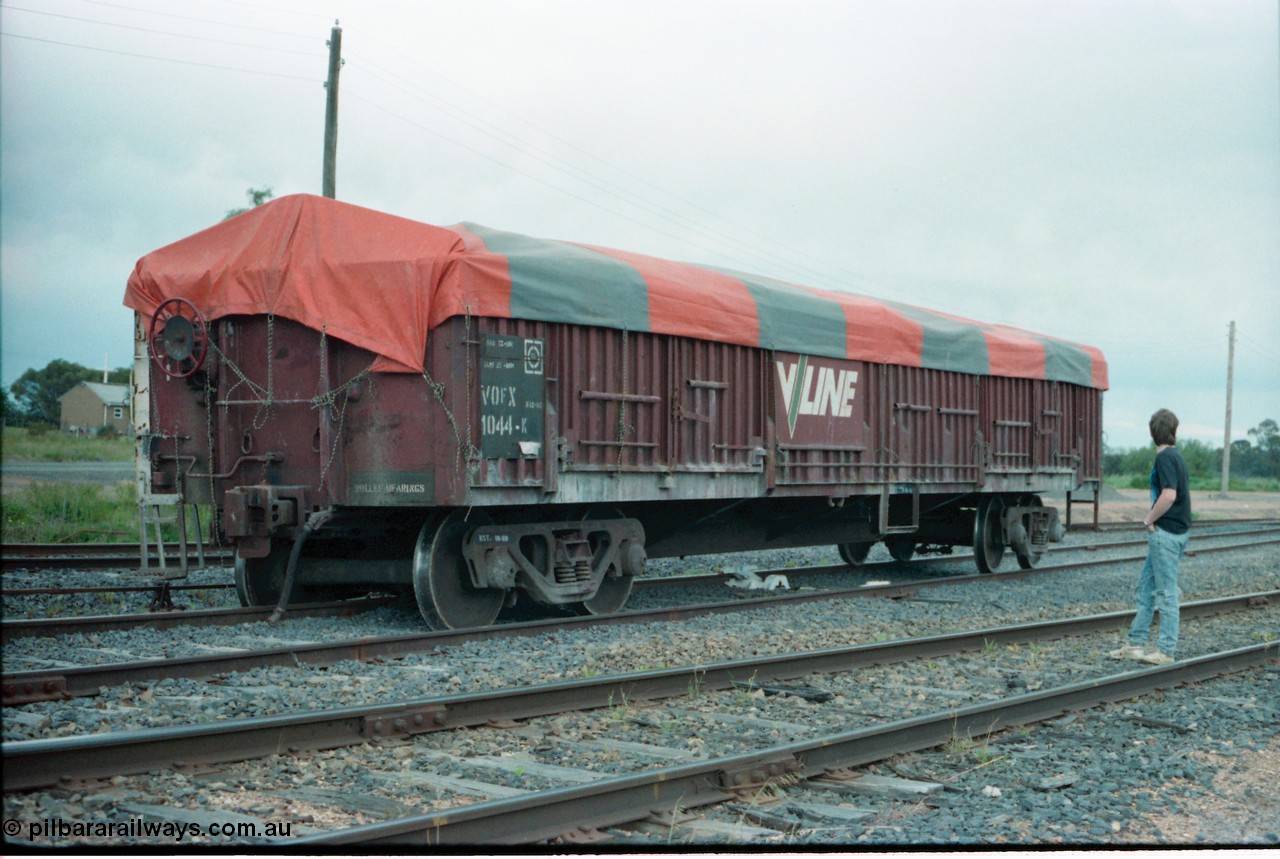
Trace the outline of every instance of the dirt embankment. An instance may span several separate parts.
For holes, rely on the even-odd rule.
[[[1225,500],[1215,491],[1192,491],[1192,512],[1196,520],[1252,518],[1280,518],[1280,493],[1231,493]],[[1150,507],[1148,493],[1144,490],[1117,490],[1106,486],[1099,510],[1099,522],[1140,522]],[[1089,522],[1093,512],[1088,505],[1075,505],[1072,515],[1073,522]],[[1062,510],[1062,502],[1058,498],[1057,504]]]

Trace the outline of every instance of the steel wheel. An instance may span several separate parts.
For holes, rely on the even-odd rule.
[[[463,541],[468,531],[485,521],[474,512],[468,522],[463,511],[454,510],[442,522],[428,521],[422,528],[415,548],[413,568],[413,587],[419,610],[427,625],[436,630],[478,627],[492,624],[502,607],[506,592],[502,589],[478,589],[473,586],[462,551]]]
[[[864,563],[875,542],[850,542],[836,545],[837,550],[842,560],[847,564],[853,566],[859,566]]]
[[[629,598],[634,580],[633,576],[624,575],[618,576],[606,575],[603,580],[595,595],[589,599],[577,604],[581,608],[579,613],[593,615],[610,614],[621,610]]]
[[[1030,549],[1029,543],[1030,539],[1030,528],[1028,528],[1028,551],[1025,552],[1015,549],[1015,555],[1020,568],[1025,569],[1034,568],[1044,554],[1044,550],[1036,550]],[[1031,496],[1024,504],[1031,507],[1042,507],[1043,503],[1039,496]]]
[[[890,554],[894,560],[905,563],[911,560],[914,555],[916,547],[916,542],[908,538],[892,538],[885,541],[886,546]]]
[[[248,607],[263,606],[273,606],[278,603],[286,574],[291,544],[284,541],[273,540],[269,554],[263,557],[245,558],[236,553],[234,577],[237,595],[242,606]],[[301,586],[295,582],[290,601],[295,604],[337,598],[335,590]],[[302,565],[306,559],[300,559]]]
[[[1006,548],[1003,540],[1001,520],[1005,506],[1003,500],[997,496],[982,499],[979,505],[975,517],[973,547],[976,565],[980,573],[986,574],[995,571],[1003,560]]]

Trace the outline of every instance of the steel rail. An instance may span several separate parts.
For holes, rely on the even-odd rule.
[[[900,572],[904,562],[890,560],[854,565],[844,563],[794,568],[782,568],[751,571],[761,578],[774,574],[792,575],[822,575],[860,571],[870,573],[882,570]],[[731,573],[708,573],[688,576],[680,575],[638,579],[633,586],[638,589],[658,588],[681,585],[720,584],[736,577]],[[1060,546],[1047,548],[1045,554],[1093,552],[1148,544],[1146,539],[1120,540],[1082,546]],[[907,562],[911,567],[930,566],[966,561],[972,556],[960,554],[920,557],[916,557]],[[1256,530],[1228,532],[1200,535],[1199,539],[1209,539],[1254,536],[1280,533],[1278,528],[1264,528]],[[1214,551],[1212,547],[1190,549],[1185,554],[1193,558],[1197,552]],[[1261,545],[1273,541],[1257,541]],[[1050,571],[1059,567],[1042,568]]]
[[[686,696],[692,682],[704,689],[726,689],[737,683],[781,680],[819,672],[842,672],[862,667],[983,649],[990,643],[1019,643],[1121,628],[1135,613],[1126,611],[887,642],[834,648],[498,690],[217,722],[116,733],[5,742],[0,747],[7,791],[55,786],[72,780],[100,778],[186,765],[224,763],[304,750],[330,749],[380,739],[401,739],[428,732],[607,706],[618,702]],[[1261,607],[1280,596],[1278,590],[1189,603],[1181,609],[1186,618]]]
[[[72,566],[82,569],[108,569],[140,565],[141,561],[140,546],[136,543],[34,544],[6,544],[0,547],[0,572],[12,572],[18,570],[40,570],[57,569]],[[205,548],[205,567],[222,567],[234,557],[230,550]],[[182,562],[181,552],[176,550],[165,560],[175,566]],[[195,569],[199,561],[198,552],[188,552],[187,565]],[[148,561],[158,568],[160,560],[156,553],[149,553]]]
[[[579,828],[597,828],[639,821],[658,811],[701,806],[738,798],[735,789],[757,789],[767,780],[781,776],[806,779],[832,774],[843,768],[861,766],[896,755],[943,745],[956,736],[985,736],[1001,729],[1043,721],[1066,713],[1259,666],[1280,657],[1279,641],[1189,659],[1164,666],[1137,670],[985,703],[897,721],[886,725],[788,743],[761,750],[638,773],[507,799],[493,800],[296,839],[290,844],[301,849],[359,845],[529,844],[553,838]]]
[[[137,593],[167,589],[172,592],[195,590],[225,590],[235,586],[230,582],[192,584],[174,580],[157,580],[151,584],[108,586],[0,588],[0,597],[18,597],[42,595],[69,595],[103,593]],[[845,564],[825,565],[764,571],[757,571],[757,575],[779,573],[790,575],[823,574],[859,569],[869,571],[900,568],[900,561],[882,561],[853,567]],[[690,576],[669,576],[637,579],[633,587],[641,590],[678,584],[721,583],[731,578],[732,574],[715,573]],[[1120,540],[1085,546],[1059,546],[1047,548],[1046,553],[1094,551],[1145,544],[1145,540]],[[119,566],[116,560],[131,559],[135,556],[122,554],[102,557],[92,556],[74,559],[77,564],[87,561],[96,566],[108,567]],[[1201,539],[1252,536],[1275,533],[1275,527],[1246,531],[1235,531],[1201,535]],[[964,554],[915,558],[908,562],[914,565],[940,564],[965,558]],[[14,561],[16,567],[23,567],[22,563]],[[207,564],[206,569],[217,565]]]
[[[126,543],[93,543],[77,544],[33,543],[29,544],[6,544],[0,547],[0,572],[37,569],[57,569],[70,565],[83,569],[110,569],[141,562],[137,545]],[[1280,519],[1270,518],[1231,520],[1199,520],[1193,523],[1193,530],[1247,524],[1280,525]],[[205,553],[205,568],[229,567],[227,562],[234,558],[233,552],[223,549],[207,549]],[[1127,523],[1105,523],[1101,529],[1072,527],[1071,531],[1088,530],[1112,531],[1137,529],[1142,526]],[[198,560],[197,555],[193,553],[188,556],[188,566],[194,566]],[[1069,550],[1073,547],[1051,547],[1049,551]],[[914,562],[935,562],[933,558],[918,558]],[[149,560],[158,566],[159,557],[152,554]],[[1228,533],[1204,536],[1234,536],[1238,534]],[[181,558],[175,554],[172,564],[180,562]]]
[[[922,588],[959,584],[1011,580],[1037,574],[1140,561],[1140,557],[1113,559],[1094,559],[1074,564],[994,573],[920,580],[905,583],[822,590],[699,604],[691,606],[628,611],[615,614],[527,621],[473,629],[410,633],[290,646],[243,653],[206,655],[57,669],[38,669],[0,674],[0,700],[5,705],[96,695],[101,688],[168,679],[206,679],[216,675],[273,666],[294,667],[300,664],[320,667],[348,660],[365,662],[433,651],[466,642],[499,638],[532,636],[565,629],[604,625],[679,621],[707,615],[752,610],[799,602],[845,598],[898,598],[911,596]],[[1278,540],[1197,550],[1206,553],[1269,544]]]
[[[167,590],[171,592],[209,590],[224,590],[234,587],[233,583],[228,582],[205,584],[183,584],[175,583],[170,579],[150,584],[115,586],[53,587],[9,588],[0,589],[0,597],[18,597],[42,595],[61,596],[102,593],[133,593],[154,592]]]
[[[1275,517],[1262,517],[1260,518],[1221,519],[1211,519],[1193,520],[1192,525],[1193,530],[1205,527],[1214,527],[1222,525],[1261,524],[1280,524],[1280,520]],[[1095,525],[1091,523],[1073,523],[1069,530],[1073,532],[1082,531],[1109,531],[1138,530],[1144,528],[1139,522],[1106,522]]]
[[[140,627],[151,629],[165,629],[181,626],[231,625],[265,620],[273,613],[275,606],[256,606],[244,608],[222,608],[186,611],[175,611],[139,614],[99,615],[60,618],[8,619],[0,620],[0,644],[22,637],[93,633]],[[325,617],[352,615],[398,603],[398,598],[383,596],[314,603],[300,603],[288,607],[286,616]]]

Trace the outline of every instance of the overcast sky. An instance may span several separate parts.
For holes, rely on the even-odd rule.
[[[893,299],[1097,345],[1109,358],[1111,387],[1103,402],[1106,441],[1117,448],[1147,443],[1146,419],[1157,407],[1170,407],[1182,418],[1182,435],[1222,445],[1229,321],[1237,321],[1233,437],[1280,413],[1280,7],[1276,0],[1177,2],[926,2],[637,0],[412,2],[295,0],[5,0],[0,5],[0,372],[3,384],[56,358],[115,368],[131,361],[132,315],[121,304],[126,279],[140,255],[216,223],[254,187],[320,194],[327,42],[335,17],[344,29],[336,196],[342,200],[435,224],[469,221],[531,235],[592,243]]]

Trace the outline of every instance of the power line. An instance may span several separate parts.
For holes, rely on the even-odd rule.
[[[828,282],[834,288],[842,290],[846,282],[832,277],[825,272],[832,270],[847,275],[849,279],[866,283],[903,294],[900,288],[891,286],[861,273],[837,266],[801,251],[779,244],[773,239],[732,221],[696,203],[671,192],[592,153],[526,119],[445,76],[434,71],[401,52],[383,40],[366,33],[368,38],[412,65],[440,79],[538,132],[633,180],[692,208],[699,210],[728,225],[773,245],[785,253],[810,260],[824,267],[821,271],[771,253],[766,257],[792,270],[809,272]],[[673,217],[684,221],[703,233],[713,233],[759,256],[762,252],[757,244],[753,245],[734,235],[727,234],[698,223],[659,204],[647,204],[651,211],[653,205],[661,207],[667,214],[662,216],[671,221]],[[434,100],[452,105],[457,109],[474,116],[472,112],[457,106],[440,96],[429,96]],[[643,199],[609,180],[597,177],[630,196]],[[570,168],[589,176],[595,175],[571,163]],[[384,70],[415,88],[421,89],[393,72]],[[498,127],[476,116],[478,120],[494,128]],[[517,140],[522,140],[515,135],[501,131]],[[527,147],[537,149],[531,144],[521,141]],[[874,292],[865,293],[879,298]]]
[[[343,89],[343,96],[352,98],[420,130],[430,134],[506,169],[607,213],[626,220],[657,233],[689,244],[722,256],[722,252],[694,242],[687,236],[681,236],[664,230],[626,214],[610,208],[596,201],[523,170],[459,141],[362,96],[348,87]]]
[[[317,82],[316,78],[222,65],[162,57],[146,54],[122,51],[81,44],[41,38],[0,31],[0,36],[42,43],[76,48],[104,53],[193,66],[253,74],[302,81]]]
[[[24,12],[51,17],[140,32],[249,48],[260,50],[306,56],[315,56],[315,53],[298,50],[293,50],[193,35],[116,23],[25,8],[6,5],[2,8],[11,11]]]
[[[216,20],[199,18],[175,13],[163,12],[110,2],[106,0],[80,0],[82,2],[150,15],[172,18],[225,27],[285,36],[292,38],[312,40],[315,36],[298,33],[224,22]]]
[[[798,271],[808,271],[808,276],[829,280],[829,276],[824,272],[800,266],[784,258],[755,247],[735,236],[708,228],[698,222],[653,203],[606,179],[589,172],[544,149],[515,136],[463,109],[461,115],[445,102],[445,106],[434,104],[436,108],[457,120],[553,168],[564,172],[596,189],[685,229],[694,231],[709,239],[739,246],[728,254],[741,256],[745,253],[760,261],[767,267],[781,266]],[[394,79],[366,70],[372,77],[400,90],[411,97],[429,104],[438,100],[428,94],[421,96],[407,90]],[[381,69],[377,64],[364,60],[371,67]],[[475,117],[473,122],[468,116]]]
[[[221,2],[239,6],[247,7],[256,11],[267,11],[304,17],[315,18],[328,21],[334,17],[327,14],[287,9],[277,7],[267,6],[251,0],[218,0]]]
[[[1280,365],[1280,354],[1273,351],[1268,347],[1249,338],[1245,337],[1237,332],[1237,338],[1241,344],[1246,346],[1249,350],[1263,357],[1277,365]]]

